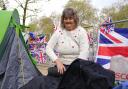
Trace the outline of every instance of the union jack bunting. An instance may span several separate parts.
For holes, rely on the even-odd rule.
[[[110,68],[110,64],[112,56],[121,55],[125,57],[128,57],[128,28],[114,28],[113,25],[108,25],[110,26],[104,26],[100,28],[98,42],[98,48],[96,58],[96,62],[100,64],[105,68],[109,69]]]
[[[105,33],[108,33],[114,30],[114,24],[108,24],[110,25],[105,25],[101,26],[101,29],[104,30]],[[109,17],[105,19],[104,18],[105,21],[101,24],[107,24],[112,22],[111,18]]]

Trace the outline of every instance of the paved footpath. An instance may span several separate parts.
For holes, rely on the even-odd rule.
[[[51,65],[52,66],[54,65],[50,63],[45,63],[47,64],[37,64],[36,66],[40,72],[44,75],[47,75],[48,73],[48,69]]]

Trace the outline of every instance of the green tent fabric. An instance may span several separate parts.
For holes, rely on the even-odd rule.
[[[41,74],[37,69],[35,66],[33,61],[26,48],[26,43],[25,45],[24,39],[21,32],[22,28],[21,28],[19,15],[17,10],[15,8],[15,10],[11,12],[12,11],[0,11],[0,89],[18,89],[26,84],[35,77],[38,76],[42,75]]]
[[[14,27],[15,25],[16,29],[17,35],[19,35],[22,40],[23,44],[27,50],[27,47],[25,43],[24,39],[21,32],[22,26],[21,28],[20,21],[18,12],[16,9],[13,11],[9,11],[1,10],[0,13],[0,44],[3,46],[0,46],[0,50],[1,48],[0,53],[5,53],[3,52],[4,50],[5,49],[2,50],[4,44],[5,46],[5,42],[3,38],[5,37],[3,36],[7,36],[5,34],[9,26],[12,27]],[[31,56],[29,52],[26,50],[30,58],[34,64],[36,64],[36,60],[35,62],[34,60]]]
[[[1,21],[0,26],[0,44],[1,42],[2,41],[8,26],[9,25],[12,14],[13,13],[9,11],[5,11],[3,10],[1,11],[0,12],[0,23]]]
[[[13,15],[15,14],[16,17],[19,17],[18,11],[16,10],[12,11],[8,11],[2,10],[0,12],[0,57],[2,58],[3,53],[4,53],[7,42],[8,34],[7,33],[8,27],[14,27],[15,26],[14,23],[20,24],[19,23],[21,22],[19,20],[15,20],[15,19],[19,19],[20,18],[15,18]]]

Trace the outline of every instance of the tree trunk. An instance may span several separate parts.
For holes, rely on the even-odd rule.
[[[23,17],[23,26],[25,26],[26,20],[27,8],[27,7],[29,0],[26,0],[25,5],[24,9],[23,7],[24,12]],[[25,30],[24,28],[23,31]]]

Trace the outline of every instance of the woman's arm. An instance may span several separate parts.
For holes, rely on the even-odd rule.
[[[54,51],[54,48],[58,40],[59,34],[58,30],[56,30],[53,34],[49,41],[48,42],[46,48],[46,53],[50,58],[53,62],[54,61],[57,59],[58,59],[58,58]]]
[[[58,71],[60,74],[63,74],[66,69],[65,68],[65,67],[61,61],[59,60],[54,51],[54,48],[57,42],[58,42],[59,36],[60,34],[58,30],[55,32],[54,33],[50,39],[46,47],[46,51],[47,55],[51,58],[49,59],[53,59],[51,60],[56,63]]]
[[[89,52],[89,42],[86,30],[85,29],[81,27],[80,30],[80,32],[79,37],[80,35],[79,39],[80,43],[79,44],[80,49],[80,53],[78,57],[79,58],[86,60],[88,60]]]

